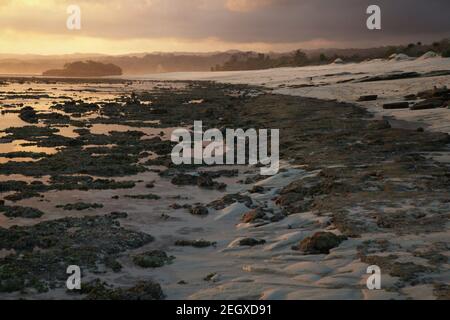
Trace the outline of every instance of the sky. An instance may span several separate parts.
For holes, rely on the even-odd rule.
[[[53,54],[86,53],[119,54],[146,52],[209,52],[235,49],[265,52],[274,51],[282,52],[297,49],[368,47],[393,44],[404,44],[421,41],[425,43],[450,37],[450,0],[265,0],[0,0],[0,53],[29,54]],[[381,7],[381,30],[368,30],[366,26],[366,9],[372,3]],[[81,10],[81,30],[69,30],[66,26],[68,5],[78,5]]]

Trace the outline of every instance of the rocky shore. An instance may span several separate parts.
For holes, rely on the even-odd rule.
[[[19,125],[10,127],[2,122],[0,175],[1,211],[0,220],[0,298],[128,299],[329,299],[408,299],[413,298],[449,299],[448,269],[450,164],[435,160],[436,154],[449,152],[449,134],[393,127],[388,121],[376,119],[366,109],[347,103],[278,94],[260,87],[196,81],[169,82],[135,81],[89,83],[84,80],[6,79],[0,90],[1,117],[12,117]],[[261,177],[257,167],[237,166],[174,166],[169,159],[173,144],[169,139],[172,128],[192,126],[194,120],[201,120],[206,128],[263,128],[280,129],[280,150],[282,169],[274,177]],[[65,290],[66,269],[67,265],[79,265],[83,271],[83,289],[77,293]],[[367,266],[376,264],[382,271],[382,290],[371,291],[366,288]]]

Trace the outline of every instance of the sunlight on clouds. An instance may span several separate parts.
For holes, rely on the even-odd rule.
[[[231,11],[242,12],[250,12],[255,10],[261,8],[268,6],[274,3],[274,0],[227,0],[225,5],[227,9]]]
[[[88,53],[119,54],[166,51],[167,52],[203,52],[224,51],[234,48],[245,51],[249,51],[253,50],[265,52],[272,51],[281,51],[294,50],[300,47],[310,47],[333,46],[335,43],[322,40],[316,40],[300,43],[285,43],[275,44],[258,42],[242,43],[226,42],[216,38],[212,37],[199,40],[191,40],[176,38],[166,38],[150,39],[146,38],[138,39],[117,39],[97,38],[85,36],[47,35],[30,32],[16,32],[12,30],[0,30],[0,53],[16,53],[53,54]]]
[[[382,33],[369,34],[364,20],[366,12],[358,0],[353,1],[342,10],[342,0],[68,0],[0,0],[0,51],[20,53],[95,52],[110,53],[161,51],[187,51],[196,52],[235,49],[261,51],[282,51],[302,47],[306,49],[321,46],[343,47],[348,46],[354,47],[396,44],[400,42],[439,40],[448,35],[448,10],[443,10],[450,6],[449,0],[433,0],[442,4],[439,10],[430,9],[430,14],[424,15],[410,31],[405,30],[411,16],[417,16],[429,7],[418,0],[398,0],[398,2],[414,2],[415,6],[404,7],[410,13],[393,17],[385,16],[384,21],[386,27]],[[80,4],[82,16],[81,30],[72,31],[67,29],[67,7],[71,4]],[[387,0],[383,0],[385,7],[393,12],[399,5]],[[362,19],[348,19],[354,16]]]

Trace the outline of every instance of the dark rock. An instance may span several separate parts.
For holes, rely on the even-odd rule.
[[[186,185],[196,185],[198,177],[193,175],[183,174],[179,174],[175,176],[171,181],[172,184],[183,186]]]
[[[392,103],[388,103],[383,105],[383,109],[405,109],[409,108],[409,103],[407,102],[396,102]]]
[[[440,98],[445,99],[450,99],[450,90],[445,86],[440,88],[436,87],[432,88],[434,89],[422,91],[417,94],[418,97],[422,99]]]
[[[209,210],[204,206],[198,205],[199,206],[192,207],[190,210],[190,212],[192,215],[205,216],[209,214]]]
[[[249,246],[254,247],[252,246],[262,245],[266,243],[266,241],[265,240],[261,240],[250,238],[246,238],[241,240],[240,239],[239,245],[242,246]]]
[[[244,203],[247,207],[251,207],[253,203],[250,197],[241,195],[242,194],[229,194],[218,200],[216,200],[207,205],[209,206],[207,207],[211,207],[217,210],[221,210],[236,202]]]
[[[143,268],[158,268],[170,263],[173,261],[174,257],[170,256],[167,255],[164,251],[158,250],[154,250],[152,251],[147,252],[134,256],[133,258],[133,262],[137,265]]]
[[[293,247],[294,250],[299,250],[305,253],[310,254],[328,254],[330,250],[334,248],[339,246],[343,241],[348,238],[344,236],[338,236],[332,233],[326,232],[316,232],[313,236],[306,238],[300,242],[299,247]]]
[[[362,97],[361,95],[357,101],[361,102],[370,101],[374,101],[378,99],[378,95],[363,95]]]
[[[431,98],[417,103],[410,107],[411,110],[421,110],[439,108],[448,106],[446,101],[439,98]]]
[[[142,200],[157,200],[161,199],[161,197],[157,195],[153,194],[148,194],[144,195],[127,195],[125,196],[126,198]]]
[[[246,213],[242,216],[241,221],[244,223],[249,223],[253,222],[258,219],[262,219],[266,216],[264,212],[261,208],[257,208],[255,209],[250,211]]]
[[[26,107],[20,110],[19,118],[28,123],[37,123],[38,121],[38,119],[36,111],[31,107]]]
[[[264,193],[265,190],[264,187],[260,186],[254,186],[250,191],[250,193]]]
[[[201,176],[197,177],[197,184],[199,187],[206,188],[213,188],[214,186],[214,182],[211,177],[205,176]]]
[[[6,217],[11,218],[18,218],[35,219],[39,218],[45,214],[41,211],[37,209],[29,207],[11,206],[7,206],[1,205],[0,208],[0,212],[3,212]]]
[[[216,242],[212,242],[204,240],[178,240],[175,242],[175,246],[179,246],[183,247],[185,246],[189,246],[197,248],[204,248],[217,245],[216,244]]]
[[[405,96],[404,95],[404,99],[409,101],[412,100],[416,100],[417,98],[418,97],[414,94],[410,94]]]
[[[33,191],[23,191],[25,192],[20,192],[9,195],[4,197],[4,199],[9,201],[16,202],[25,199],[27,199],[42,196],[38,193]]]
[[[103,208],[103,206],[102,204],[92,203],[93,204],[88,203],[78,202],[78,203],[62,205],[55,206],[58,208],[62,208],[64,210],[71,211],[75,210],[77,211],[81,211],[89,209],[96,209]]]
[[[83,284],[82,289],[78,293],[86,296],[86,300],[112,300],[116,301],[121,300],[132,300],[136,301],[149,300],[161,300],[165,297],[160,285],[152,281],[139,281],[134,287],[128,288],[113,288],[100,280],[97,279],[86,284]]]
[[[371,121],[368,125],[368,129],[378,130],[382,130],[389,129],[392,127],[388,120],[375,120],[373,121]]]
[[[356,82],[366,82],[385,81],[403,79],[416,78],[421,77],[421,74],[417,72],[399,72],[395,73],[389,73],[381,75],[364,77]]]
[[[128,217],[128,214],[125,212],[113,212],[109,215],[114,219],[124,219]]]
[[[203,174],[199,175],[200,176],[195,175],[183,174],[178,174],[171,180],[172,184],[183,186],[190,185],[196,185],[201,188],[212,189],[222,190],[226,188],[226,185],[223,183],[219,183],[213,180],[211,176]]]
[[[208,282],[213,280],[217,275],[217,273],[211,273],[207,275],[204,279],[204,281],[208,281]]]

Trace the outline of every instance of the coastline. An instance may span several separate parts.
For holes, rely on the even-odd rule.
[[[199,168],[174,168],[165,175],[151,171],[115,180],[141,180],[133,190],[83,192],[63,191],[45,192],[46,202],[31,198],[20,203],[56,213],[42,218],[51,220],[68,214],[51,209],[56,202],[101,202],[105,207],[85,215],[106,214],[114,210],[127,212],[128,216],[119,220],[123,228],[154,236],[156,240],[127,252],[118,258],[122,271],[89,274],[89,278],[98,278],[119,287],[144,279],[157,281],[169,299],[315,299],[402,299],[427,297],[448,298],[448,265],[444,258],[448,256],[449,231],[448,226],[448,165],[424,157],[420,153],[445,152],[449,135],[394,128],[386,121],[377,119],[363,108],[347,103],[271,93],[254,96],[250,94],[238,96],[229,109],[223,107],[228,98],[221,96],[226,91],[249,92],[262,89],[236,85],[217,85],[207,82],[189,82],[201,90],[197,93],[184,92],[191,100],[199,95],[207,94],[208,105],[177,105],[170,100],[161,109],[173,104],[174,110],[153,116],[163,122],[161,127],[175,126],[201,119],[213,127],[281,128],[281,156],[284,166],[280,173],[268,179],[259,178],[257,168],[239,168],[238,176],[220,177],[214,180],[228,184],[228,191],[206,190],[193,186],[173,186],[170,179],[180,173],[197,175]],[[317,232],[325,232],[348,238],[327,253],[308,254],[292,248]],[[161,268],[145,269],[137,267],[132,260],[133,256],[153,249],[162,250],[176,259]],[[383,273],[383,291],[370,291],[365,286],[369,264],[379,264]],[[159,196],[160,200],[125,200],[124,195],[149,193],[144,183],[155,180],[155,187],[151,192]],[[206,248],[173,246],[176,240],[201,240],[217,243]],[[202,217],[191,215],[184,205],[208,207],[208,215]],[[67,296],[64,291],[53,290],[46,294],[28,295],[32,298]],[[244,222],[243,216],[257,209],[263,212]],[[240,245],[246,239],[266,241],[252,246]],[[136,97],[144,102],[148,95],[144,91]],[[155,93],[166,99],[170,98],[169,92]],[[119,200],[109,204],[111,196],[119,196]],[[174,210],[174,201],[182,207]],[[248,179],[248,184],[237,182]],[[21,220],[7,221],[13,224]],[[229,199],[226,194],[236,195]]]

